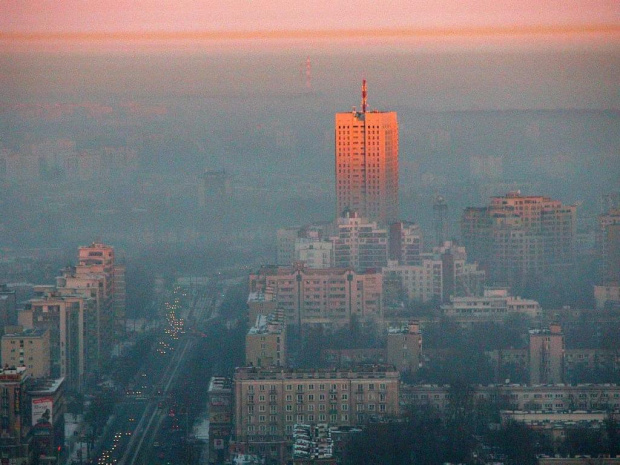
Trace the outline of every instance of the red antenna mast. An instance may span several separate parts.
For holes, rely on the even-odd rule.
[[[367,106],[367,90],[366,79],[363,79],[362,86],[362,112],[366,114]]]
[[[312,86],[311,79],[311,63],[310,58],[308,55],[306,62],[305,74],[306,80],[306,88],[307,90],[311,90]]]

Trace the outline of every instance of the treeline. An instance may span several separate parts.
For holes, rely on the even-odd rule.
[[[539,454],[551,456],[558,454],[564,456],[608,454],[613,457],[620,454],[620,430],[618,421],[610,416],[600,428],[575,427],[567,430],[564,439],[553,440],[551,435],[541,430],[536,430],[516,421],[500,422],[499,405],[474,401],[472,388],[463,383],[455,382],[450,389],[450,403],[444,416],[431,407],[411,408],[401,417],[390,422],[368,424],[362,432],[353,435],[343,453],[343,465],[440,465],[446,463],[480,464],[499,460],[507,465],[535,465]]]

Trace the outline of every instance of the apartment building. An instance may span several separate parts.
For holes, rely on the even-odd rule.
[[[269,293],[273,295],[284,314],[286,324],[299,326],[306,325],[322,325],[328,328],[349,324],[352,318],[356,318],[361,322],[380,319],[382,315],[382,276],[380,271],[369,270],[360,274],[351,269],[336,268],[322,269],[309,269],[301,262],[292,267],[264,266],[257,272],[250,275],[249,292]]]
[[[286,444],[292,441],[294,424],[326,423],[332,426],[356,426],[365,424],[368,420],[397,415],[399,411],[399,374],[392,366],[360,366],[346,370],[330,370],[310,369],[296,370],[276,368],[258,368],[252,367],[238,368],[235,373],[233,383],[235,403],[234,413],[235,425],[235,441],[245,445],[245,450],[251,453],[259,452],[281,458]]]

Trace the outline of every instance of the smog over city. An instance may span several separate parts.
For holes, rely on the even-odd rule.
[[[0,6],[0,384],[3,391],[0,460],[20,464],[605,464],[620,463],[620,6],[607,0],[530,1],[314,2],[299,4],[277,0],[98,2],[28,3],[6,0]]]

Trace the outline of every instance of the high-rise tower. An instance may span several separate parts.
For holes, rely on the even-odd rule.
[[[347,209],[357,211],[359,215],[374,221],[388,223],[398,220],[398,125],[396,112],[367,111],[366,84],[364,79],[362,86],[362,110],[335,114],[335,170],[336,178],[337,218]]]

